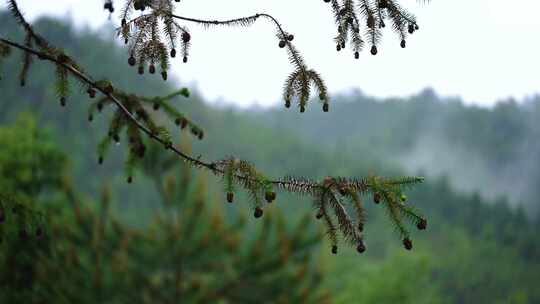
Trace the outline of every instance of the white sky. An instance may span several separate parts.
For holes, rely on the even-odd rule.
[[[469,103],[489,105],[500,99],[512,96],[520,99],[540,92],[540,19],[536,15],[540,8],[540,1],[536,0],[433,0],[430,4],[420,5],[414,0],[401,0],[402,4],[416,14],[421,28],[407,42],[407,49],[400,49],[398,37],[387,27],[378,56],[370,56],[368,47],[361,54],[360,60],[355,60],[349,50],[336,53],[332,39],[335,29],[328,4],[320,0],[229,0],[183,0],[177,7],[177,13],[186,16],[213,19],[225,19],[264,12],[274,15],[295,37],[294,42],[304,56],[309,66],[319,71],[324,77],[331,92],[337,93],[358,88],[370,95],[382,97],[413,94],[426,87],[433,87],[440,95],[460,95]],[[270,24],[261,21],[251,28],[226,28],[208,31],[194,24],[187,24],[192,32],[193,46],[189,63],[184,65],[179,58],[173,62],[173,72],[184,82],[195,83],[206,97],[212,100],[223,100],[243,106],[256,104],[268,105],[282,102],[280,97],[283,83],[291,69],[288,63],[286,52],[278,47],[273,28]],[[71,16],[81,26],[88,24],[95,29],[106,23],[120,24],[117,18],[109,20],[102,8],[103,0],[19,0],[20,5],[30,19],[40,15]],[[116,0],[117,12],[124,0]]]

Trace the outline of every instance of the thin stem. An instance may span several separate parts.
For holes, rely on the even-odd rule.
[[[276,18],[268,14],[264,13],[257,13],[250,16],[245,17],[226,20],[206,20],[188,17],[181,16],[173,14],[170,14],[171,17],[181,20],[191,22],[202,24],[211,25],[229,25],[240,22],[250,20],[256,20],[262,17],[269,19],[276,27],[281,35],[284,39],[285,43],[296,63],[300,67],[305,71],[305,67],[301,59],[297,55],[294,51],[291,42],[287,38],[286,32]]]

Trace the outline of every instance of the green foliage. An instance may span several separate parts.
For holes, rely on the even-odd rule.
[[[65,158],[50,141],[50,133],[39,127],[34,119],[28,114],[21,114],[12,126],[0,128],[0,145],[2,148],[0,151],[0,177],[2,181],[1,187],[4,194],[19,192],[27,199],[32,198],[51,187],[57,187],[62,179],[65,162]]]
[[[342,275],[340,279],[341,283],[335,280],[335,287],[338,291],[335,298],[335,303],[364,303],[368,304],[375,303],[385,304],[400,303],[406,304],[419,303],[428,304],[447,303],[444,299],[444,294],[440,287],[431,280],[431,271],[436,263],[431,256],[418,253],[414,256],[399,254],[388,256],[383,260],[370,259],[368,263],[359,263],[355,265],[335,263],[333,268]]]
[[[23,242],[29,238],[33,239],[42,236],[46,228],[44,215],[36,200],[44,194],[49,194],[61,184],[66,164],[65,156],[50,142],[49,134],[38,127],[34,119],[28,114],[21,114],[12,126],[0,128],[0,180],[0,243]]]
[[[94,102],[90,105],[88,115],[88,120],[93,121],[96,113],[100,113],[110,105],[115,105],[115,102],[120,101],[123,107],[115,107],[109,126],[108,135],[103,138],[98,146],[98,154],[99,164],[103,163],[105,156],[109,149],[111,142],[115,142],[119,146],[121,139],[121,134],[125,133],[129,150],[125,166],[125,170],[127,174],[127,178],[131,180],[133,173],[141,159],[145,156],[146,146],[143,142],[143,131],[138,127],[137,120],[153,134],[161,140],[167,147],[172,146],[172,138],[170,133],[166,127],[157,124],[149,113],[150,107],[155,111],[161,110],[182,129],[188,128],[194,136],[202,139],[204,135],[203,130],[194,123],[186,118],[186,115],[181,113],[169,104],[172,99],[181,95],[185,97],[189,97],[189,90],[184,88],[173,93],[163,97],[155,97],[149,98],[125,93],[118,90],[114,92],[115,101],[110,96],[105,96]],[[130,113],[135,113],[137,121],[131,120],[125,113],[125,109]],[[109,84],[101,84],[106,87]]]
[[[52,190],[65,194],[53,200],[48,199],[44,226],[46,230],[32,234],[43,226],[33,227],[29,236],[7,238],[0,247],[0,298],[8,303],[41,303],[45,301],[53,303],[124,303],[128,301],[139,303],[169,303],[180,300],[192,303],[239,302],[255,303],[261,300],[276,302],[290,301],[306,303],[322,303],[328,301],[328,293],[319,287],[323,279],[322,270],[313,254],[313,247],[320,241],[320,236],[305,231],[313,231],[309,220],[305,219],[294,225],[285,222],[283,216],[275,212],[269,214],[256,232],[248,233],[253,229],[242,215],[229,221],[208,201],[205,178],[193,174],[187,165],[169,161],[169,157],[159,146],[151,145],[148,152],[153,164],[144,167],[143,173],[153,179],[161,198],[160,210],[150,217],[150,224],[141,228],[136,228],[125,223],[114,210],[109,187],[105,184],[98,204],[80,196],[66,178],[62,184],[55,184]],[[0,129],[1,134],[18,133],[32,135],[32,128],[22,128],[19,124],[9,128]],[[39,186],[47,180],[54,179],[56,170],[43,172],[47,179],[31,181]],[[22,170],[32,164],[30,159],[21,159],[14,170]],[[18,138],[3,137],[4,143],[15,146]],[[0,158],[0,169],[12,159]],[[40,149],[38,145],[27,148],[30,152]],[[51,163],[55,163],[55,156],[49,154]],[[11,181],[9,177],[3,177],[0,182]],[[44,159],[40,166],[45,166],[49,159]]]

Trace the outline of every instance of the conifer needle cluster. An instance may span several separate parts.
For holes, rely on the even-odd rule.
[[[397,0],[345,0],[341,1],[337,0],[324,0],[324,2],[329,3],[332,10],[337,28],[337,34],[334,39],[336,46],[336,50],[340,51],[350,45],[356,59],[359,59],[360,53],[366,43],[369,45],[371,55],[378,55],[378,50],[377,46],[380,42],[383,30],[386,26],[387,22],[391,24],[392,30],[399,36],[401,49],[406,47],[406,40],[408,36],[420,29],[415,16],[399,5]]]
[[[56,70],[55,85],[61,106],[66,106],[71,90],[70,80],[77,82],[93,101],[89,106],[88,120],[92,121],[95,115],[107,106],[114,105],[114,113],[109,125],[109,131],[98,147],[98,161],[102,164],[108,147],[114,142],[127,141],[129,149],[126,164],[126,178],[129,183],[133,182],[134,171],[140,166],[145,156],[146,140],[153,140],[174,153],[191,166],[207,170],[224,180],[226,201],[232,203],[239,188],[248,191],[255,219],[263,217],[265,205],[277,201],[277,190],[312,196],[317,219],[322,219],[332,246],[332,252],[336,254],[339,240],[356,247],[360,254],[366,250],[363,236],[366,216],[362,198],[370,194],[375,203],[383,205],[392,223],[396,227],[406,249],[413,248],[407,224],[416,225],[421,231],[427,227],[427,220],[407,202],[404,190],[423,181],[420,177],[385,178],[376,176],[355,179],[339,177],[327,177],[320,181],[291,177],[272,179],[266,176],[249,162],[232,157],[210,163],[199,157],[194,157],[185,152],[174,143],[168,129],[157,122],[155,111],[163,111],[169,119],[182,129],[187,129],[201,141],[204,137],[204,130],[170,104],[170,100],[178,96],[189,97],[189,91],[185,88],[164,97],[137,96],[116,88],[110,80],[95,80],[82,69],[72,58],[37,34],[23,16],[15,0],[7,0],[11,13],[27,34],[23,45],[0,36],[0,60],[8,56],[12,47],[23,51],[23,64],[19,78],[21,86],[25,85],[27,75],[34,57],[50,62]],[[292,100],[296,100],[301,112],[305,111],[313,87],[317,90],[325,112],[329,110],[329,100],[326,86],[318,72],[308,68],[298,51],[292,43],[294,36],[285,30],[275,18],[267,14],[257,14],[247,17],[223,21],[195,19],[174,14],[175,0],[127,0],[121,12],[121,24],[117,32],[127,45],[129,56],[128,65],[137,66],[139,74],[159,72],[166,81],[171,58],[175,58],[179,51],[184,62],[188,60],[191,38],[190,31],[179,22],[193,22],[209,28],[219,26],[249,26],[259,19],[269,20],[275,25],[279,47],[287,50],[293,70],[286,81],[283,92],[286,107],[290,107]],[[385,19],[389,19],[404,41],[406,34],[414,32],[418,27],[414,18],[391,0],[363,1],[343,1],[331,0],[331,4],[338,26],[338,35],[335,40],[339,51],[350,42],[356,57],[364,43],[360,34],[361,18],[366,19],[366,29],[372,48],[372,54],[377,52],[376,47]],[[112,0],[106,0],[104,6],[110,13],[116,12]]]

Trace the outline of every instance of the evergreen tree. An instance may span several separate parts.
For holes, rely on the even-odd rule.
[[[157,145],[151,145],[141,171],[153,180],[161,199],[160,208],[144,227],[135,227],[118,218],[112,210],[109,185],[104,185],[101,197],[98,203],[88,201],[74,189],[69,178],[59,178],[57,172],[65,172],[65,158],[44,135],[38,133],[32,119],[24,117],[11,127],[0,128],[3,143],[9,148],[1,150],[0,167],[22,172],[32,167],[33,158],[23,158],[12,164],[20,150],[17,142],[35,136],[35,142],[25,145],[24,153],[40,155],[49,165],[39,179],[23,180],[2,176],[0,182],[4,189],[14,183],[19,190],[31,187],[39,190],[32,194],[41,198],[39,203],[46,205],[46,213],[39,225],[26,225],[24,233],[3,231],[5,238],[0,255],[0,299],[8,303],[172,303],[179,300],[196,303],[234,302],[257,303],[262,299],[272,302],[323,303],[329,301],[329,294],[319,287],[323,277],[319,263],[312,255],[313,246],[318,243],[320,236],[313,232],[309,219],[305,218],[291,228],[277,212],[266,216],[260,229],[250,235],[245,217],[240,215],[233,222],[227,221],[219,211],[211,208],[205,190],[205,177],[194,175],[188,165],[177,161]],[[10,210],[4,216],[7,223],[16,221],[24,215],[21,210]],[[17,226],[2,224],[1,228],[11,229]],[[44,195],[47,184],[49,195]]]

